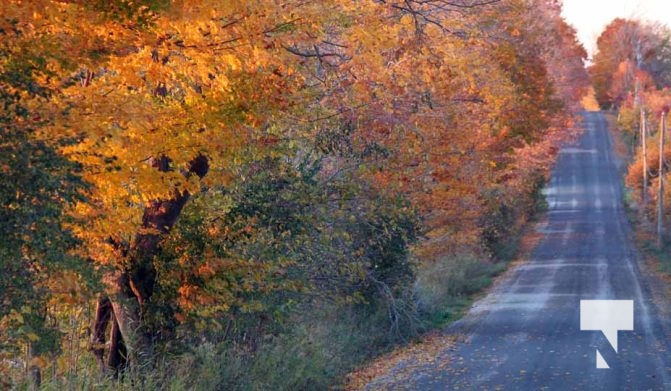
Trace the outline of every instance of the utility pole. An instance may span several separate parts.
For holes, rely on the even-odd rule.
[[[659,179],[658,200],[657,223],[657,246],[660,250],[662,248],[663,214],[663,175],[664,153],[664,142],[666,123],[665,125],[667,108],[664,108],[661,115],[659,150],[659,168],[658,175]]]
[[[641,118],[640,119],[641,141],[642,145],[643,165],[643,172],[642,201],[642,205],[645,206],[647,199],[647,187],[648,177],[647,154],[647,130],[646,115],[645,110],[641,106],[640,114]]]
[[[636,46],[636,67],[634,73],[635,82],[634,103],[635,107],[637,107],[641,104],[641,100],[640,91],[641,89],[639,77],[639,71],[642,66],[641,40],[639,36]]]

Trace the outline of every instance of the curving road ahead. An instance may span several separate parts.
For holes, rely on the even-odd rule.
[[[367,389],[398,389],[477,390],[481,389],[528,390],[620,389],[643,390],[671,389],[671,353],[668,349],[671,336],[666,332],[638,264],[623,206],[621,183],[606,122],[602,113],[584,113],[585,133],[577,142],[562,149],[550,182],[545,190],[549,208],[547,221],[537,228],[544,235],[529,260],[509,271],[484,299],[476,303],[466,317],[448,329],[446,333],[464,336],[454,346],[447,348],[434,362],[418,366],[409,373],[398,368],[368,384]],[[619,331],[619,345],[616,353],[601,331],[580,331],[580,299],[634,300],[634,331]],[[597,347],[610,369],[596,369],[596,351]]]

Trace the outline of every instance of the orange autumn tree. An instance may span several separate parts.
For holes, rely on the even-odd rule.
[[[597,98],[602,107],[612,106],[617,107],[626,104],[629,97],[637,91],[641,91],[653,88],[662,88],[668,85],[669,64],[668,60],[671,47],[668,40],[669,32],[668,27],[648,22],[618,18],[612,21],[599,36],[597,43],[597,49],[590,72],[595,88]]]
[[[66,44],[80,45],[84,48],[64,48],[76,53],[95,51],[97,56],[84,53],[78,71],[61,88],[61,93],[38,108],[53,121],[44,131],[45,135],[67,136],[79,141],[75,145],[63,149],[63,153],[83,166],[83,179],[91,184],[87,202],[74,205],[73,216],[84,224],[71,227],[85,245],[81,254],[103,268],[106,292],[99,300],[93,338],[94,352],[102,365],[108,321],[112,324],[112,344],[107,364],[117,368],[122,364],[124,348],[133,360],[148,352],[150,343],[140,327],[143,308],[151,297],[156,277],[152,262],[160,240],[173,226],[189,198],[206,187],[229,184],[233,167],[256,152],[250,145],[265,145],[278,138],[273,125],[284,120],[279,113],[295,105],[303,93],[310,94],[303,86],[301,78],[291,66],[289,47],[298,39],[313,39],[323,34],[312,22],[328,5],[230,3],[223,7],[217,2],[202,1],[173,5],[155,13],[140,5],[135,12],[147,19],[146,25],[101,16],[95,8],[48,2],[34,12],[35,19],[54,21],[61,14],[93,22],[81,25],[68,18],[62,33],[67,37]]]
[[[512,99],[511,85],[501,74],[495,63],[489,60],[468,36],[469,27],[454,9],[440,9],[440,2],[396,2],[387,4],[359,6],[370,10],[357,12],[356,26],[345,33],[350,44],[346,52],[352,59],[341,66],[346,70],[339,82],[347,87],[342,94],[334,94],[328,100],[348,104],[340,110],[347,113],[362,131],[356,134],[360,143],[375,142],[393,153],[376,172],[369,173],[381,187],[400,190],[420,208],[431,238],[451,238],[440,243],[451,246],[446,252],[475,248],[479,236],[477,222],[482,210],[478,197],[480,183],[486,183],[489,162],[483,153],[498,127],[495,119]]]
[[[59,95],[35,107],[52,120],[44,129],[45,136],[70,137],[78,142],[61,152],[83,166],[83,179],[92,185],[86,200],[73,206],[72,215],[79,223],[69,226],[84,243],[81,255],[100,267],[106,292],[98,299],[92,339],[93,351],[102,367],[121,368],[128,360],[141,361],[151,356],[150,331],[144,329],[143,315],[152,297],[156,282],[155,256],[159,255],[160,241],[170,232],[189,200],[206,189],[229,186],[241,164],[272,153],[275,143],[292,136],[300,143],[301,129],[312,131],[315,115],[330,115],[318,101],[338,87],[327,82],[314,85],[305,81],[328,62],[348,61],[348,55],[340,50],[344,45],[330,41],[348,24],[346,16],[354,8],[336,3],[305,4],[297,3],[252,5],[242,1],[222,6],[213,1],[177,3],[154,12],[139,4],[136,10],[146,23],[120,21],[95,8],[46,3],[40,19],[61,11],[96,22],[89,25],[66,24],[66,42],[84,46],[67,50],[83,52],[80,67],[60,89]],[[187,307],[196,287],[187,285],[178,288]]]
[[[583,63],[587,54],[578,42],[574,30],[562,19],[557,1],[548,0],[539,2],[517,1],[508,2],[485,13],[480,13],[476,19],[488,33],[485,41],[491,48],[500,67],[514,85],[514,103],[512,108],[500,118],[506,131],[501,133],[491,145],[492,160],[496,162],[494,169],[491,190],[485,190],[488,207],[487,217],[483,221],[487,246],[495,251],[505,251],[506,237],[514,236],[530,210],[536,207],[540,189],[560,143],[573,135],[573,114],[576,109],[575,101],[586,93],[589,82]],[[492,24],[490,20],[498,20],[499,24]]]
[[[462,12],[469,2],[446,3],[441,1],[380,3],[372,13],[358,12],[357,25],[367,28],[353,28],[346,33],[356,43],[349,50],[352,60],[343,65],[348,71],[341,81],[357,94],[333,95],[333,101],[350,102],[342,110],[361,107],[352,114],[363,131],[360,137],[375,139],[396,153],[375,176],[383,185],[402,189],[421,209],[431,238],[423,254],[480,251],[488,213],[500,208],[503,193],[508,204],[514,204],[520,193],[526,193],[537,187],[552,156],[550,152],[562,137],[561,132],[569,123],[566,110],[576,97],[584,94],[589,80],[581,63],[587,54],[577,42],[574,31],[562,20],[556,3],[505,2],[480,7],[476,13]],[[492,240],[501,240],[503,236],[492,233]]]

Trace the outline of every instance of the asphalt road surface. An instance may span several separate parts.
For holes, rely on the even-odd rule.
[[[369,384],[367,389],[417,389],[460,390],[498,389],[511,390],[591,390],[648,390],[671,389],[671,353],[668,349],[670,336],[666,333],[657,308],[653,303],[647,278],[641,273],[624,209],[620,175],[606,122],[602,113],[585,113],[585,132],[577,142],[562,149],[545,193],[549,207],[546,223],[538,225],[543,237],[529,259],[508,272],[485,298],[476,303],[464,318],[446,331],[463,336],[454,346],[447,348],[436,362],[427,364],[402,375],[393,371]],[[617,353],[601,331],[580,331],[580,300],[634,300],[634,331],[619,331]],[[596,369],[597,349],[611,369]]]

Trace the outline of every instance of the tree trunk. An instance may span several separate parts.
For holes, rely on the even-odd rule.
[[[188,192],[175,190],[174,196],[167,200],[155,200],[146,205],[142,220],[142,227],[130,247],[123,251],[123,246],[119,245],[127,267],[106,274],[104,280],[107,290],[107,296],[99,298],[92,338],[92,350],[100,365],[112,369],[117,373],[126,365],[142,364],[150,361],[152,354],[150,334],[142,326],[142,317],[154,289],[156,273],[153,263],[153,257],[159,249],[160,240],[173,227],[190,196]],[[209,169],[208,159],[201,154],[191,161],[183,174],[187,179],[192,175],[197,175],[201,178],[205,176]],[[107,365],[103,364],[105,331],[110,320],[113,320],[110,335],[110,349]],[[151,164],[160,172],[170,171],[170,159],[164,156],[153,160]]]
[[[35,365],[31,365],[29,372],[30,380],[30,390],[39,390],[41,386],[41,371],[39,367]]]
[[[141,321],[142,311],[140,300],[129,288],[127,273],[117,272],[110,276],[112,280],[107,282],[109,290],[109,296],[118,334],[113,336],[117,337],[120,335],[125,347],[127,359],[133,366],[136,363],[142,363],[148,358],[149,352],[149,345],[145,330],[143,330]],[[115,362],[117,370],[121,369],[118,362]]]
[[[107,368],[114,369],[114,375],[116,378],[126,365],[128,361],[127,351],[124,344],[120,330],[119,324],[115,316],[113,315],[110,332],[110,347],[107,362]]]
[[[33,343],[29,343],[27,347],[27,364],[29,383],[29,390],[39,390],[41,386],[41,380],[42,380],[40,367],[33,363],[33,359],[35,356],[35,347]]]
[[[112,310],[111,303],[106,295],[101,295],[98,299],[96,307],[96,313],[91,340],[91,350],[98,363],[101,373],[105,373],[106,367],[104,359],[105,347],[105,333],[112,314]]]

